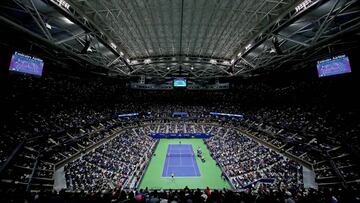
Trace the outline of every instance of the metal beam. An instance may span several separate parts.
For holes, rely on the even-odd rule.
[[[253,64],[249,62],[249,61],[242,57],[240,57],[241,59],[242,60],[247,64],[253,68],[254,70],[256,67],[257,66]]]
[[[58,45],[59,45],[70,41],[80,37],[84,35],[85,34],[87,33],[84,31],[82,31],[74,35],[67,38],[65,38],[56,42],[54,43]]]
[[[115,42],[102,30],[90,19],[86,18],[86,15],[71,2],[70,1],[66,2],[69,4],[69,8],[65,8],[59,4],[55,1],[51,0],[52,1],[46,0],[40,0],[43,1],[43,2],[56,8],[57,10],[68,18],[72,19],[75,23],[81,27],[87,32],[91,32],[98,40],[100,42],[117,57],[122,57],[116,48],[111,45],[111,41]],[[126,61],[123,57],[121,60],[130,70],[132,68],[131,67]]]
[[[281,15],[277,19],[270,23],[267,27],[263,29],[260,33],[266,33],[264,34],[255,36],[254,39],[250,40],[247,44],[253,43],[252,44],[252,46],[247,49],[244,50],[242,55],[243,57],[245,56],[260,45],[265,41],[273,34],[278,32],[289,24],[297,19],[301,16],[305,14],[305,11],[307,12],[315,7],[315,5],[320,1],[316,1],[305,10],[304,11],[298,12],[294,12],[294,10],[296,6],[295,5]],[[240,59],[238,58],[239,59],[235,60],[234,64],[238,63]]]
[[[348,33],[352,31],[355,31],[360,29],[360,21],[352,26],[345,29],[327,38],[317,42],[317,43],[312,45],[308,47],[306,47],[306,49],[310,49],[318,47],[323,45],[327,43],[332,40],[336,39],[336,38]],[[277,59],[272,61],[267,64],[263,64],[262,67],[264,67],[269,66],[282,60],[283,60],[283,58],[279,58]],[[290,54],[286,55],[286,57],[290,57],[300,53],[304,51],[304,49],[300,49]]]
[[[310,46],[310,44],[299,41],[285,36],[279,34],[275,35],[273,33],[273,36],[275,36],[285,40],[288,41],[298,44],[303,46],[308,47]]]
[[[74,52],[64,48],[57,45],[51,41],[47,39],[44,39],[43,37],[20,25],[0,15],[0,21],[8,25],[17,30],[26,34],[31,37],[37,41],[42,43],[48,46],[51,48],[57,49],[63,52],[68,54],[74,58],[84,62],[87,63],[89,63],[95,66],[98,66],[98,64],[95,64],[89,61],[88,59],[81,56],[75,53]]]

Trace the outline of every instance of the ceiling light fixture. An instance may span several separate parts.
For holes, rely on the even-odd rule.
[[[216,64],[218,62],[214,59],[210,59],[210,63],[212,64]]]
[[[111,41],[110,45],[112,48],[116,50],[117,48],[116,44],[112,42]]]
[[[61,17],[61,20],[67,24],[71,25],[75,23],[73,22],[69,19],[66,17]]]
[[[52,27],[50,24],[46,23],[45,24],[46,28],[50,29],[51,31]]]
[[[226,60],[222,62],[224,63],[222,64],[226,65],[230,65],[229,61]]]

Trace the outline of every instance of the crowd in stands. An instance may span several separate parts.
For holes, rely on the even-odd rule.
[[[351,180],[343,171],[345,169],[349,169],[354,171],[358,171],[357,155],[351,156],[350,151],[352,150],[344,150],[349,147],[343,143],[342,139],[345,139],[342,134],[334,134],[334,129],[332,129],[331,125],[326,125],[326,119],[319,116],[314,116],[314,112],[308,112],[304,110],[301,112],[293,111],[298,113],[299,117],[294,114],[290,117],[291,108],[286,111],[274,113],[276,112],[269,113],[269,111],[262,112],[258,111],[255,117],[248,116],[248,118],[241,122],[240,126],[248,132],[252,132],[258,137],[280,148],[287,153],[297,156],[313,166],[315,169],[318,181],[326,183],[329,182],[333,182],[336,177],[347,181],[356,180],[359,175],[358,173],[354,174],[354,172]],[[281,120],[285,117],[285,120],[293,120],[296,125],[302,127],[297,127],[291,124],[291,122],[274,122],[271,115],[272,113]],[[319,124],[317,128],[311,127],[314,121]],[[326,133],[321,133],[320,129],[327,129],[328,136]],[[314,119],[318,117],[318,121]],[[303,123],[303,125],[299,125],[299,123]],[[352,136],[356,136],[354,133]]]
[[[100,79],[91,79],[87,80],[62,76],[48,76],[41,78],[18,76],[10,76],[6,82],[6,89],[2,92],[1,109],[2,114],[0,130],[0,166],[8,165],[2,176],[2,182],[26,186],[30,181],[35,186],[51,184],[53,172],[56,164],[64,162],[75,155],[80,155],[90,147],[111,137],[127,126],[138,126],[143,123],[164,123],[164,125],[135,128],[131,133],[144,137],[153,132],[212,132],[212,127],[199,124],[213,122],[228,126],[238,127],[245,132],[271,144],[286,153],[300,158],[313,166],[319,183],[352,183],[360,178],[358,162],[360,144],[358,137],[360,132],[359,115],[356,104],[357,100],[351,101],[346,105],[334,99],[335,95],[347,96],[341,93],[341,87],[334,91],[341,81],[294,82],[283,87],[272,87],[264,83],[239,84],[236,89],[223,92],[148,92],[127,90],[125,83]],[[297,185],[301,175],[297,164],[234,131],[228,132],[224,129],[219,129],[207,143],[215,158],[236,187],[240,188],[256,179],[270,175],[276,179],[296,177],[292,184]],[[105,148],[99,147],[76,161],[69,163],[68,168],[74,171],[87,171],[95,174],[83,174],[79,177],[73,173],[68,174],[69,186],[76,190],[88,189],[80,180],[101,175],[107,178],[97,183],[98,189],[107,188],[109,184],[106,180],[111,180],[111,184],[123,185],[129,170],[128,165],[118,169],[102,161],[107,156]],[[240,113],[244,115],[243,120],[209,116],[210,111],[233,113]],[[189,112],[192,122],[179,119],[172,119],[171,116],[174,111]],[[132,154],[132,157],[119,157],[119,162],[134,163],[139,160],[138,154]],[[129,118],[117,118],[114,114],[140,112],[140,116]],[[17,146],[20,150],[11,163],[7,163]],[[121,139],[111,149],[123,148]],[[229,155],[233,149],[238,156]],[[151,148],[152,141],[148,140],[147,144]],[[326,105],[323,101],[333,101]],[[144,152],[140,149],[136,153]]]
[[[99,147],[75,161],[68,163],[65,167],[67,183],[67,187],[71,190],[77,190],[100,191],[104,189],[108,189],[114,186],[124,188],[128,185],[135,184],[139,179],[139,175],[145,168],[152,154],[156,141],[149,136],[141,134],[136,134],[129,130],[128,130],[118,135],[114,139]],[[132,183],[133,178],[135,178],[135,183]]]
[[[212,156],[218,163],[230,179],[235,188],[245,188],[246,186],[254,184],[258,179],[273,179],[276,185],[286,185],[287,188],[298,187],[302,184],[302,171],[300,165],[295,162],[290,160],[278,153],[258,143],[236,131],[231,130],[224,133],[215,133],[211,138],[206,140],[206,142],[212,154]]]
[[[50,202],[65,203],[83,203],[87,202],[96,203],[191,203],[251,203],[301,203],[331,203],[336,202],[343,203],[356,203],[360,201],[359,196],[352,189],[344,190],[334,190],[326,189],[318,191],[314,190],[301,190],[294,192],[286,190],[272,190],[265,187],[258,190],[247,190],[240,192],[235,192],[231,190],[218,190],[209,188],[199,189],[190,189],[186,187],[184,189],[174,190],[150,190],[146,189],[142,190],[125,190],[115,189],[108,191],[87,192],[70,193],[63,190],[59,192],[43,192],[21,195],[15,190],[7,190],[2,197],[2,202],[7,203],[13,202],[44,203]]]

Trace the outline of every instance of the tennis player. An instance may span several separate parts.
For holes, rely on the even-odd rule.
[[[172,181],[175,182],[175,175],[173,171],[171,174]]]

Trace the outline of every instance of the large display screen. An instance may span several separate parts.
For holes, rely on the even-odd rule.
[[[23,73],[40,76],[42,75],[44,63],[41,59],[15,52],[12,57],[9,69],[11,71]]]
[[[178,79],[174,79],[173,83],[173,87],[187,87],[187,83],[186,79],[182,78],[176,78]]]
[[[337,56],[330,59],[319,61],[318,62],[317,67],[318,75],[319,77],[323,77],[341,74],[348,73],[352,72],[351,71],[351,67],[350,64],[349,59],[347,56],[343,55],[339,56]]]

